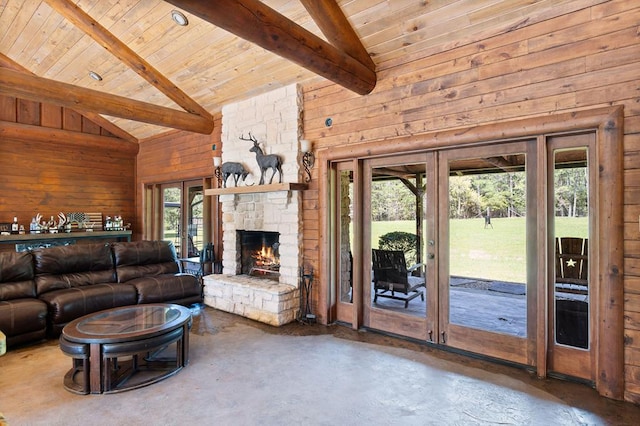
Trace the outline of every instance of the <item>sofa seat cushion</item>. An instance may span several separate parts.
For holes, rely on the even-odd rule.
[[[127,284],[133,285],[137,290],[138,298],[137,303],[175,303],[184,304],[201,302],[202,298],[202,292],[199,280],[194,276],[190,274],[179,274],[165,274],[138,278],[128,281]]]
[[[11,346],[28,341],[44,338],[46,334],[47,322],[47,305],[43,302],[34,298],[25,298],[23,299],[14,299],[10,301],[0,301],[0,329],[7,337],[7,346]]]
[[[136,290],[133,286],[127,284],[105,283],[52,291],[40,295],[40,299],[47,303],[49,310],[49,318],[50,330],[54,336],[58,335],[67,323],[84,315],[106,309],[122,306],[136,304],[137,295]]]

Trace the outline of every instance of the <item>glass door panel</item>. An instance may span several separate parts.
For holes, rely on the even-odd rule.
[[[188,250],[185,257],[198,257],[203,247],[204,232],[203,211],[204,192],[202,184],[187,184],[185,192],[187,196],[185,200],[187,208],[186,222],[187,236],[186,246]]]
[[[554,289],[555,335],[555,343],[583,349],[589,349],[589,277],[588,273],[589,257],[589,218],[587,149],[557,150],[554,157],[554,216],[555,284]]]
[[[353,303],[353,297],[353,209],[354,190],[353,179],[353,171],[349,170],[340,170],[338,173],[338,197],[339,221],[338,225],[339,257],[339,269],[338,273],[339,291],[339,300],[343,303]]]
[[[450,161],[449,192],[449,323],[523,337],[527,336],[526,277],[526,204],[526,157],[523,153],[504,156],[504,164],[497,166],[483,158]],[[469,170],[468,166],[473,162],[478,163]]]
[[[533,256],[536,238],[535,226],[536,196],[534,174],[536,169],[534,151],[535,141],[465,149],[442,153],[440,178],[445,182],[440,187],[440,200],[448,200],[441,212],[441,240],[446,240],[440,262],[441,320],[440,343],[521,363],[532,362],[527,341],[531,326],[535,326],[535,313],[529,305],[535,293],[529,291],[529,282],[535,283],[529,271],[535,271],[536,265]]]
[[[178,257],[182,257],[182,240],[181,236],[182,226],[182,194],[181,185],[166,185],[162,187],[162,199],[163,203],[162,218],[162,231],[161,240],[169,241],[174,244]]]

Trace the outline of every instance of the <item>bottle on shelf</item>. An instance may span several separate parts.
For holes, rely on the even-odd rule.
[[[33,217],[31,222],[30,225],[30,233],[38,233],[39,231],[39,225],[36,220],[36,217]]]
[[[13,218],[13,222],[11,225],[11,233],[14,234],[18,234],[19,230],[19,225],[17,217],[15,217]]]

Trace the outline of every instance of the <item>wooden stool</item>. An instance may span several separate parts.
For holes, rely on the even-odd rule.
[[[72,392],[80,394],[89,394],[89,373],[90,369],[89,348],[88,344],[70,342],[62,336],[60,338],[60,348],[65,354],[73,359],[73,368],[65,375],[64,382],[65,388]],[[78,383],[75,376],[80,373],[82,374],[82,383]]]

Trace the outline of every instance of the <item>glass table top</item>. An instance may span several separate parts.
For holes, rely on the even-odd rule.
[[[63,333],[66,338],[75,341],[81,340],[88,341],[93,339],[108,340],[114,338],[119,340],[129,337],[153,335],[154,332],[162,332],[182,325],[191,318],[190,310],[180,305],[158,304],[143,305],[145,304],[110,309],[85,316],[71,322],[64,328]]]

